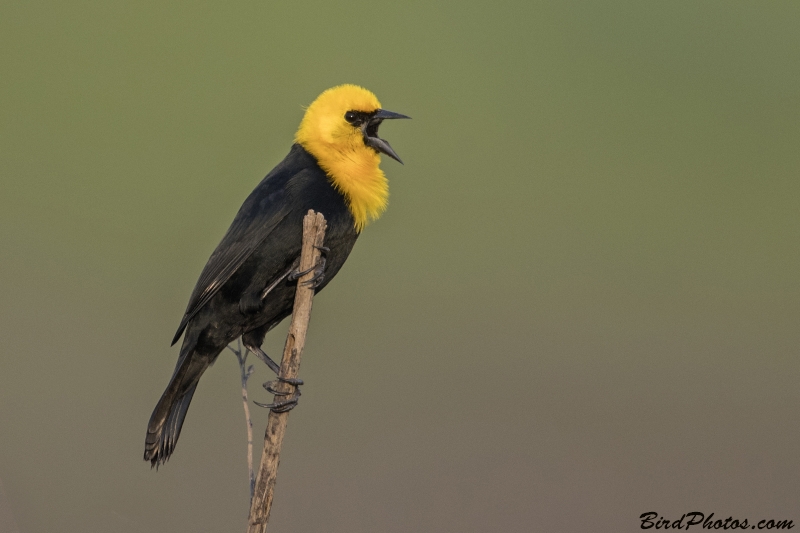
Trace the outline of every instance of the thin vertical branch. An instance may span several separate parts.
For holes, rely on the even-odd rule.
[[[255,477],[253,465],[253,423],[250,415],[247,385],[249,378],[255,370],[251,364],[248,368],[246,362],[250,351],[246,348],[242,351],[241,338],[237,342],[237,349],[232,348],[229,344],[228,348],[236,355],[239,364],[242,389],[242,397],[247,429],[247,453],[249,480],[250,496],[252,502],[255,484]]]
[[[252,499],[247,533],[265,533],[273,499],[281,448],[287,425],[289,412],[278,413],[270,411],[259,470],[256,479],[255,494]],[[298,280],[291,323],[281,363],[280,378],[289,379],[297,377],[310,317],[315,288],[304,283],[313,277],[314,272],[310,271]],[[323,214],[309,211],[303,221],[303,235],[301,257],[299,271],[311,270],[320,259],[320,248],[323,244],[326,224]],[[278,381],[275,388],[280,392],[287,393],[293,391],[292,386]]]

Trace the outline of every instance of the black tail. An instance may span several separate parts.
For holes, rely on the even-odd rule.
[[[181,358],[169,384],[155,408],[149,421],[145,444],[144,460],[151,462],[151,466],[156,467],[166,462],[174,450],[190,403],[200,378],[209,365],[208,359],[201,357],[194,357],[190,356]]]

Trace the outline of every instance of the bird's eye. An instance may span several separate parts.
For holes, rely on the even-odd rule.
[[[358,118],[357,114],[351,111],[348,111],[345,115],[344,117],[347,122],[354,125]]]

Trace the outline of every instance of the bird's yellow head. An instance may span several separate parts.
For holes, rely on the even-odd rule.
[[[356,229],[360,232],[368,221],[378,218],[388,204],[388,181],[379,166],[380,160],[379,153],[383,153],[403,163],[388,143],[378,136],[378,127],[384,119],[405,118],[409,117],[381,109],[379,101],[373,93],[361,87],[353,85],[341,85],[325,91],[308,107],[294,139],[316,158],[321,168],[327,173],[333,184],[346,197],[351,212],[355,220]]]

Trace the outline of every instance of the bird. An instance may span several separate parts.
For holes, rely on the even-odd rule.
[[[172,343],[184,337],[175,369],[149,420],[145,442],[144,460],[156,467],[164,464],[174,452],[191,401],[201,377],[228,344],[240,338],[243,344],[279,375],[279,367],[261,348],[266,334],[291,314],[298,276],[306,273],[298,272],[302,238],[302,219],[310,209],[323,214],[328,225],[321,260],[315,267],[313,283],[316,292],[321,291],[339,271],[366,225],[386,211],[388,197],[388,180],[379,165],[382,154],[403,163],[387,141],[378,136],[378,127],[386,119],[406,119],[411,117],[383,109],[374,93],[358,85],[344,84],[325,90],[307,107],[288,154],[255,188],[245,200],[227,231],[202,270]],[[274,410],[285,411],[297,405],[297,393],[291,399],[268,405]],[[296,386],[303,383],[299,380],[282,380]]]

